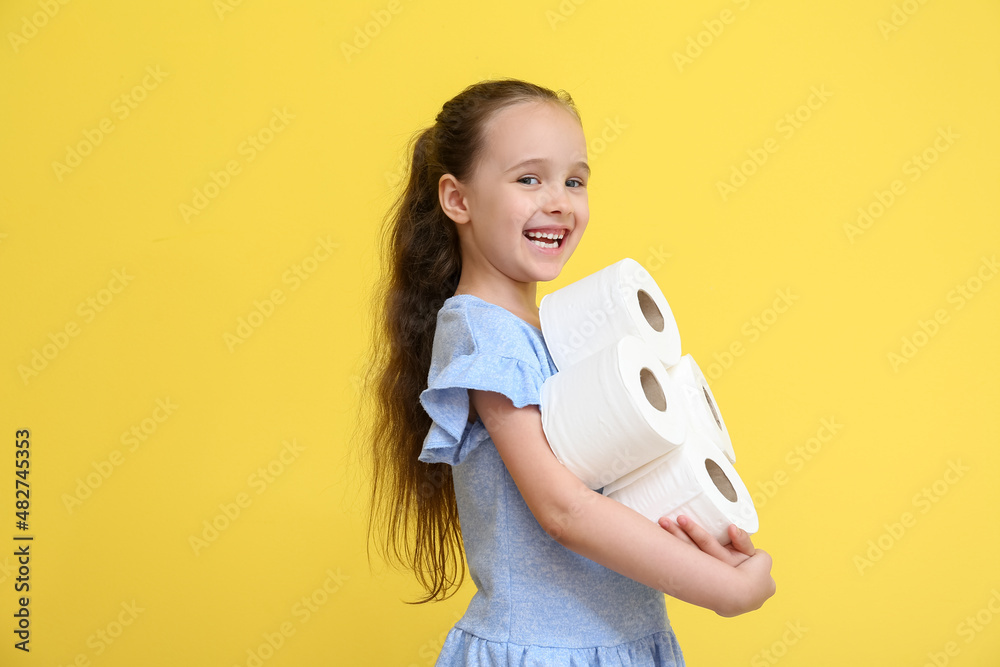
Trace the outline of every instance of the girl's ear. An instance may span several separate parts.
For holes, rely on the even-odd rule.
[[[442,209],[448,217],[458,224],[463,224],[469,222],[470,218],[462,184],[451,174],[443,174],[439,180],[439,200]]]

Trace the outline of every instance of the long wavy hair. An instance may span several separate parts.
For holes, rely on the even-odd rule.
[[[572,98],[565,90],[554,91],[523,81],[510,78],[484,81],[469,86],[442,106],[433,125],[412,135],[406,148],[410,158],[404,186],[385,216],[378,242],[382,253],[382,275],[372,299],[374,323],[362,399],[367,407],[362,443],[371,468],[371,491],[368,522],[369,555],[373,541],[384,560],[413,570],[425,593],[416,603],[447,599],[457,591],[465,576],[464,552],[450,465],[424,463],[417,459],[432,421],[419,403],[419,395],[427,386],[437,315],[445,300],[456,292],[463,263],[456,226],[439,205],[438,181],[447,172],[463,183],[472,176],[487,143],[487,122],[501,109],[520,102],[541,101],[561,105],[580,119]]]

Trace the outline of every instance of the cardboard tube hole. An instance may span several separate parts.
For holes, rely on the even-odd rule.
[[[666,411],[667,405],[665,396],[661,386],[657,379],[651,370],[645,367],[640,370],[640,380],[642,388],[647,400],[653,407],[662,412]]]
[[[664,319],[662,313],[653,299],[646,291],[639,289],[637,295],[640,309],[647,322],[655,331],[660,332],[664,331]]]
[[[716,423],[720,430],[724,429],[723,428],[721,420],[714,402],[708,392],[707,388],[703,387],[703,391],[705,399],[709,406],[713,417]]]
[[[711,459],[706,458],[705,463],[705,467],[713,482],[719,491],[725,498],[731,502],[737,502],[737,495],[733,486],[723,470],[716,462]]]

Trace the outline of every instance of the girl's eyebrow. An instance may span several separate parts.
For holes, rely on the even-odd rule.
[[[538,164],[548,165],[551,161],[546,158],[537,157],[535,158],[530,158],[516,164],[504,171],[506,173],[528,166]],[[586,172],[589,177],[591,171],[588,164],[582,160],[575,163],[573,166],[581,169]]]

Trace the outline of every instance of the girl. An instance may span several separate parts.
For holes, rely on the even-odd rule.
[[[535,284],[555,279],[583,237],[589,218],[587,184],[590,176],[581,121],[570,95],[508,78],[471,85],[444,105],[433,126],[416,135],[407,184],[391,211],[384,239],[391,265],[378,322],[382,337],[376,340],[374,410],[369,442],[374,472],[369,534],[378,531],[383,553],[413,569],[426,592],[420,602],[450,597],[464,578],[463,549],[477,590],[464,616],[448,634],[437,665],[683,665],[683,657],[666,615],[663,593],[731,617],[758,608],[775,591],[769,555],[753,547],[747,534],[730,525],[731,545],[724,546],[684,516],[657,524],[586,486],[555,459],[541,428],[539,401],[541,383],[556,371],[540,330]]]

